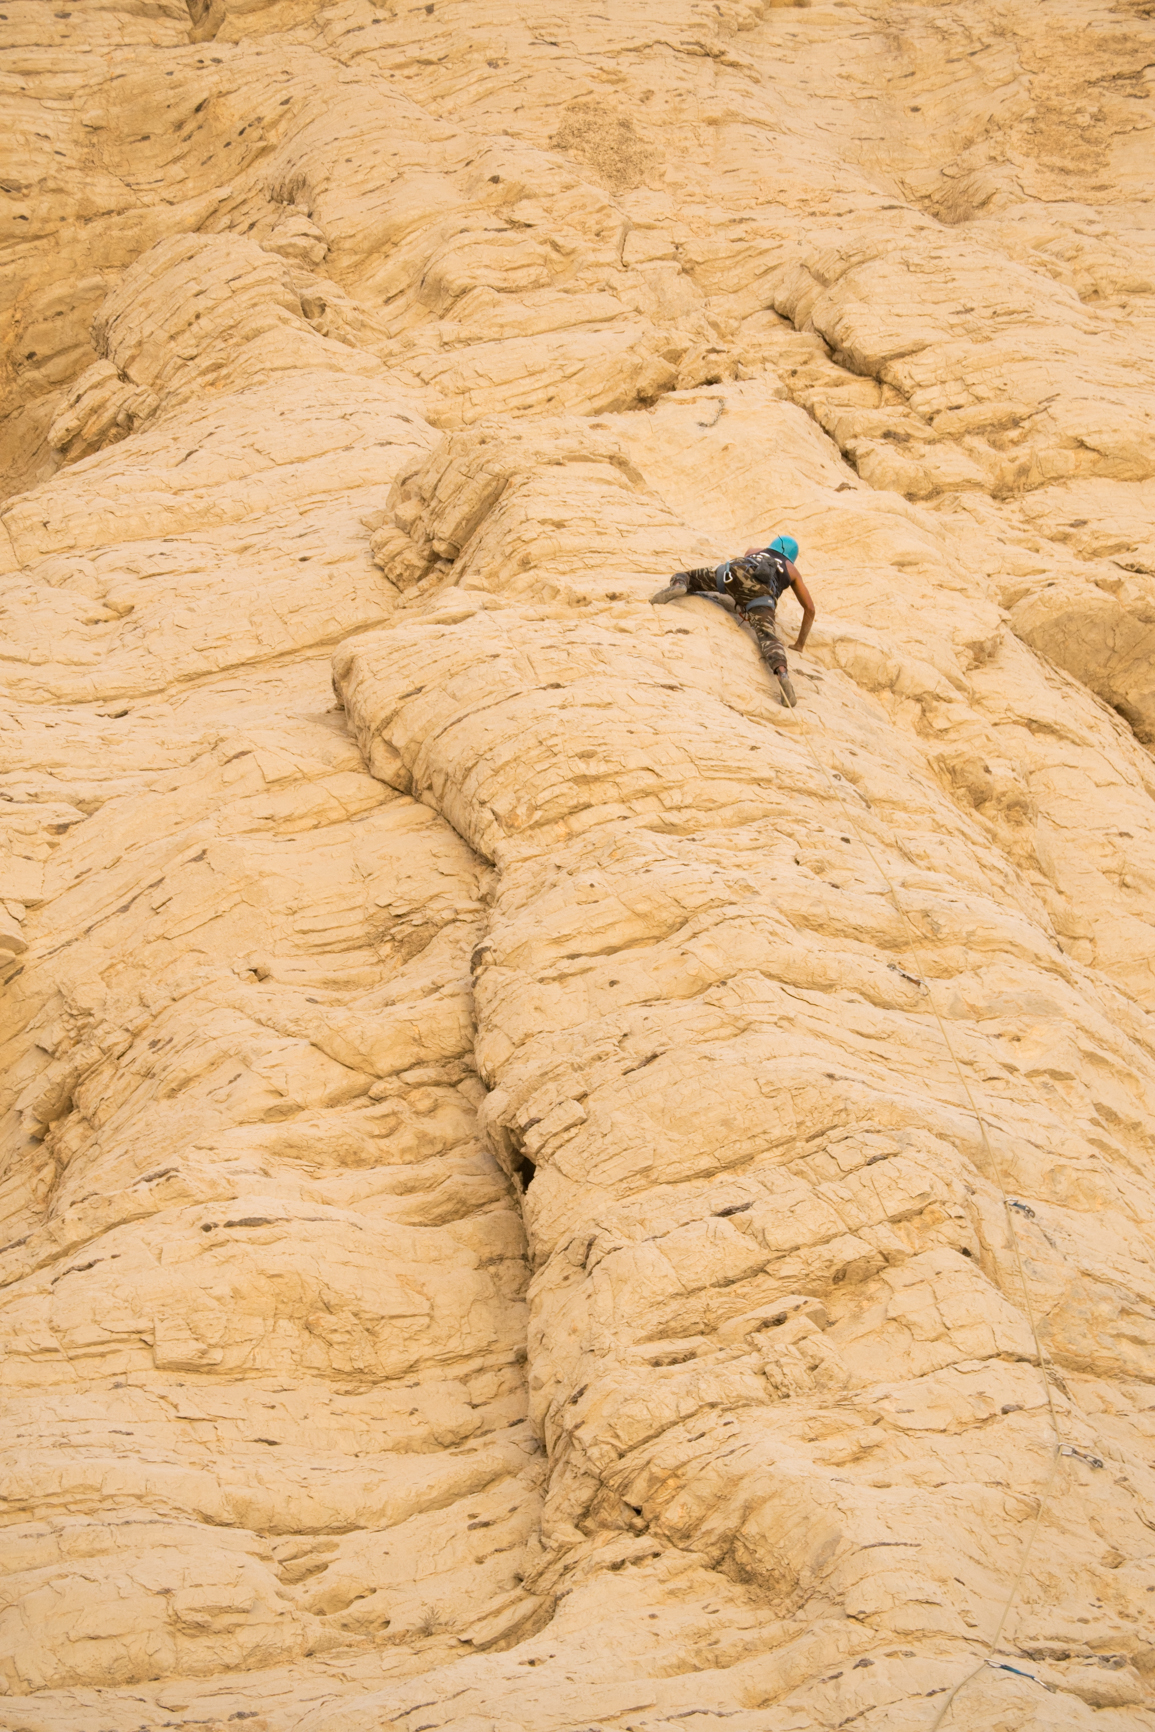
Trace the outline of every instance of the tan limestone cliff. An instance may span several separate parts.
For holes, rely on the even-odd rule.
[[[5,5],[0,557],[5,602],[0,959],[4,966],[0,1724],[7,1732],[425,1732],[1140,1730],[1155,1716],[1155,521],[1155,253],[1151,196],[1155,15],[1144,0],[794,5],[728,0],[567,7],[460,0],[11,0]],[[784,710],[746,633],[707,599],[648,605],[667,575],[791,532],[820,611]]]

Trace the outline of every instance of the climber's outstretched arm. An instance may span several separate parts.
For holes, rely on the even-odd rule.
[[[801,651],[804,647],[810,632],[816,613],[814,602],[806,585],[792,562],[787,561],[787,568],[792,588],[803,610],[803,617],[797,638],[793,647],[797,651]]]

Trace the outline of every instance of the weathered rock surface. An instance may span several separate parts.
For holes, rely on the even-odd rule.
[[[574,7],[380,0],[8,0],[0,572],[4,582],[2,1358],[5,1442],[0,1725],[8,1732],[260,1731],[834,1732],[1140,1731],[1155,1715],[1155,682],[1155,257],[1150,198],[1155,17],[1145,2],[782,5],[756,0]],[[648,606],[664,576],[788,529],[820,609],[787,712],[736,621],[703,599]]]

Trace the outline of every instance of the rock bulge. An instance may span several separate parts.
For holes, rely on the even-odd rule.
[[[316,1731],[864,1731],[1140,1732],[1155,1710],[1155,1237],[1155,713],[1150,672],[1155,376],[1148,114],[1155,27],[1145,4],[776,5],[754,0],[570,9],[360,0],[9,0],[3,410],[6,747],[2,769],[4,1570],[0,1598],[0,1723],[11,1732]],[[664,578],[788,529],[820,611],[786,711],[738,622],[705,598],[649,607]]]

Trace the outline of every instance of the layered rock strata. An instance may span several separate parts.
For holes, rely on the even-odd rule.
[[[0,1723],[15,1732],[250,1726],[258,1732],[712,1727],[743,1731],[1143,1728],[1152,1715],[1155,990],[1151,503],[1155,458],[1148,102],[1155,30],[1145,5],[778,6],[743,0],[596,11],[306,0],[18,0],[7,7],[11,267],[5,291],[5,567],[3,1367],[7,1450]],[[821,614],[784,711],[741,627],[707,599],[648,606],[664,576],[785,529],[797,534]]]

